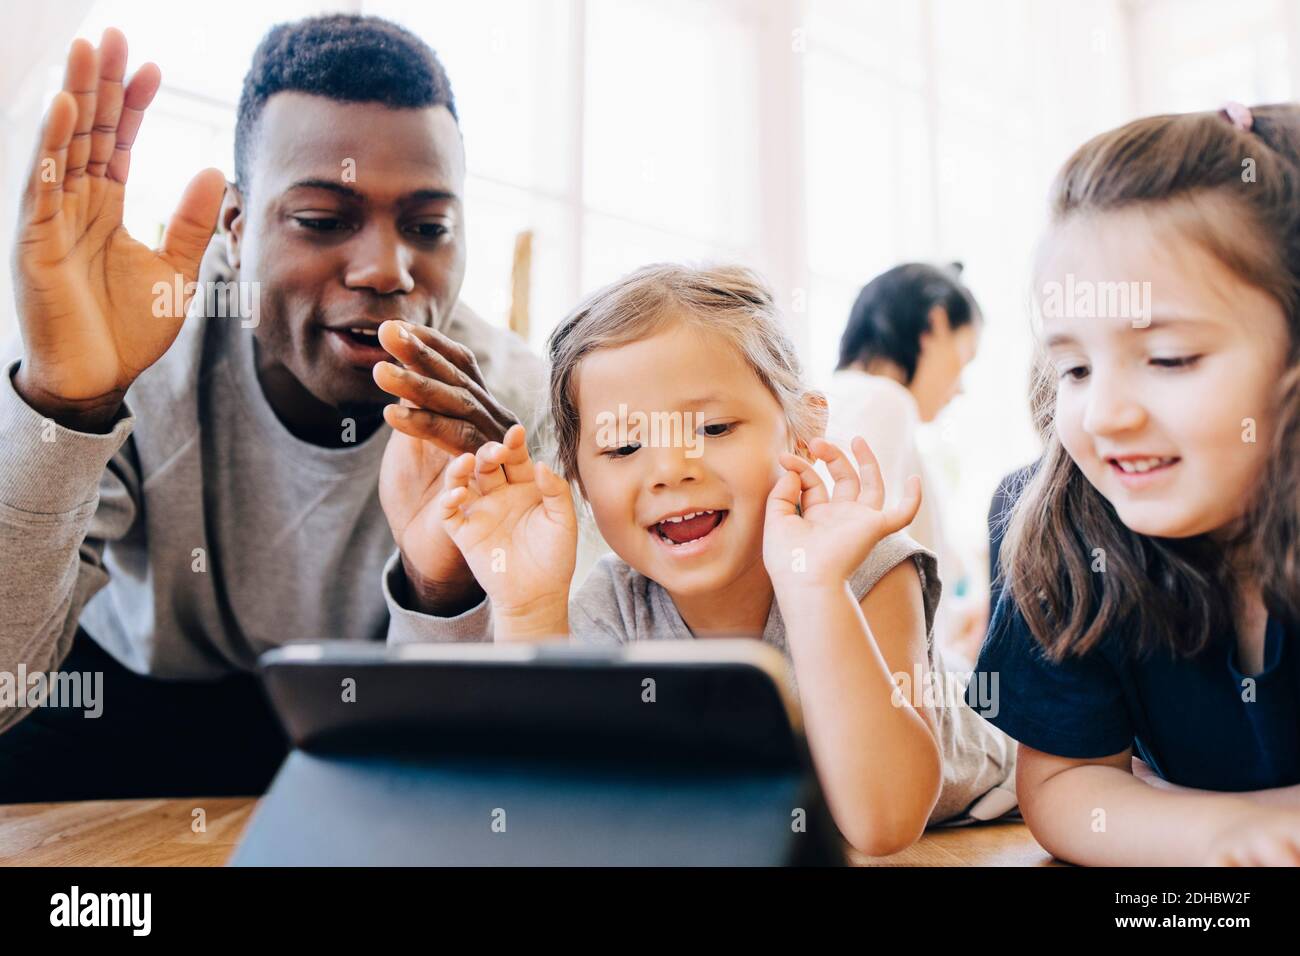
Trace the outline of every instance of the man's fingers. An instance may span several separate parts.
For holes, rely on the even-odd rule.
[[[373,378],[380,387],[396,397],[406,399],[417,407],[467,421],[484,431],[490,431],[495,424],[488,413],[478,405],[474,397],[465,390],[430,377],[416,370],[403,367],[391,362],[377,362],[373,370]],[[498,437],[505,437],[503,432]]]
[[[430,377],[415,369],[401,367],[391,362],[378,362],[371,371],[374,381],[385,391],[435,415],[463,423],[463,428],[452,427],[440,429],[448,439],[454,439],[459,432],[474,443],[448,449],[455,452],[474,451],[485,440],[502,439],[507,428],[479,403],[477,396],[463,388],[451,385]]]
[[[66,65],[63,89],[73,96],[76,102],[77,114],[68,154],[67,169],[67,179],[74,181],[85,175],[91,144],[91,133],[95,117],[98,82],[98,51],[85,39],[79,38],[73,41]]]
[[[146,63],[140,67],[125,88],[122,107],[116,130],[114,148],[107,169],[107,177],[124,185],[128,175],[132,147],[142,122],[145,111],[152,102],[161,84],[161,73],[154,63]]]
[[[198,173],[187,186],[164,234],[160,251],[162,256],[190,281],[197,277],[200,262],[215,229],[225,189],[225,178],[219,169],[209,168]]]
[[[382,323],[379,332],[380,343],[405,366],[438,381],[464,390],[497,421],[508,423],[514,421],[514,416],[496,401],[484,382],[473,351],[432,328],[398,320]]]
[[[464,421],[464,425],[434,424],[433,429],[445,441],[454,441],[459,433],[474,442],[449,449],[456,451],[473,451],[485,440],[502,440],[516,417],[496,401],[482,381],[473,352],[430,329],[399,320],[389,320],[379,327],[379,343],[400,363],[378,362],[373,371],[375,382],[384,390],[438,416]]]
[[[123,78],[127,61],[127,45],[125,36],[119,31],[111,27],[105,30],[99,49],[99,71],[95,108],[91,130],[89,157],[86,170],[88,175],[102,177],[113,154],[117,139],[117,127],[121,116],[123,103]]]
[[[430,327],[405,323],[407,330],[414,334],[418,342],[430,351],[448,361],[471,380],[480,385],[484,385],[475,355],[472,350],[441,332]]]
[[[378,330],[380,344],[404,365],[444,383],[472,391],[476,384],[474,379],[444,353],[462,349],[459,344],[446,340],[450,345],[436,349],[432,343],[440,344],[445,337],[426,329],[431,334],[427,337],[421,333],[421,326],[398,320],[390,320],[382,324]]]
[[[62,207],[64,178],[66,173],[67,154],[76,119],[77,109],[75,99],[65,91],[60,91],[50,105],[39,139],[28,186],[26,220],[29,224],[38,225],[52,219]]]
[[[413,438],[430,441],[440,449],[454,456],[465,453],[467,449],[475,449],[490,439],[472,424],[456,418],[423,409],[391,403],[384,408],[384,420],[396,430]]]

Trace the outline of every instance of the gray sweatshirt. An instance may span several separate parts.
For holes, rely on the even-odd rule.
[[[935,680],[928,684],[918,675],[906,675],[906,682],[896,679],[910,701],[934,705],[943,769],[940,797],[930,817],[931,824],[972,822],[997,818],[1015,807],[1015,743],[967,706],[964,691],[970,675],[946,671],[932,635],[941,588],[934,556],[902,532],[884,538],[851,577],[850,588],[859,602],[884,575],[905,560],[914,562],[922,583],[929,669]],[[571,636],[579,642],[607,645],[644,640],[690,640],[695,638],[666,590],[611,553],[601,557],[568,606]],[[393,643],[488,641],[492,639],[491,601],[486,598],[474,607],[452,618],[411,613],[395,620],[388,639]],[[798,693],[787,641],[787,630],[777,602],[773,602],[760,639],[785,655],[790,685]]]
[[[79,624],[126,668],[164,678],[212,678],[252,668],[261,652],[292,640],[385,639],[392,622],[412,613],[393,600],[394,582],[402,579],[400,560],[378,497],[378,474],[390,427],[384,424],[366,440],[351,447],[324,448],[298,440],[278,420],[255,377],[253,333],[236,318],[190,318],[164,356],[133,383],[114,427],[105,435],[72,431],[40,416],[15,391],[12,380],[22,348],[16,338],[0,355],[0,672],[56,670],[69,651]],[[530,426],[530,442],[544,436],[545,367],[522,340],[457,307],[447,333],[473,350],[491,392]],[[2,708],[0,730],[26,710]]]

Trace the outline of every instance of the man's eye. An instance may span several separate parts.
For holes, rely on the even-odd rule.
[[[639,443],[629,443],[629,444],[606,450],[603,454],[610,457],[617,458],[627,457],[640,448]]]
[[[1192,366],[1202,357],[1198,355],[1188,356],[1151,358],[1150,363],[1154,366],[1161,368],[1187,368]]]
[[[450,230],[446,225],[436,222],[416,223],[412,228],[421,239],[436,240],[450,234]]]
[[[312,231],[325,232],[335,231],[343,227],[343,221],[337,218],[323,217],[318,218],[300,217],[294,217],[295,221],[304,227]]]
[[[706,437],[719,437],[728,433],[735,428],[735,423],[715,423],[703,426],[700,430]]]

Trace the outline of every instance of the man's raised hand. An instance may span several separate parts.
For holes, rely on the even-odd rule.
[[[123,82],[128,50],[124,35],[110,27],[98,48],[79,38],[69,51],[63,90],[56,95],[46,115],[20,212],[12,269],[24,355],[14,385],[33,408],[71,427],[99,430],[112,420],[130,383],[164,354],[180,330],[189,297],[156,311],[156,283],[171,289],[195,280],[203,253],[216,225],[225,182],[220,170],[206,168],[190,181],[156,251],[128,236],[122,221],[130,152],[144,115],[162,80],[157,66],[145,63],[128,82]]]

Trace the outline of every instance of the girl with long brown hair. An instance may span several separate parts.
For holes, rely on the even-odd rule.
[[[1058,857],[1086,864],[1300,864],[1300,474],[1300,106],[1245,107],[1233,104],[1219,112],[1148,117],[1096,137],[1068,159],[1053,188],[1051,225],[1037,262],[1035,300],[1042,349],[1036,415],[1047,449],[1018,498],[1001,552],[1006,586],[978,668],[998,677],[999,695],[987,718],[1019,741],[1018,788],[1023,815],[1039,841]]]

